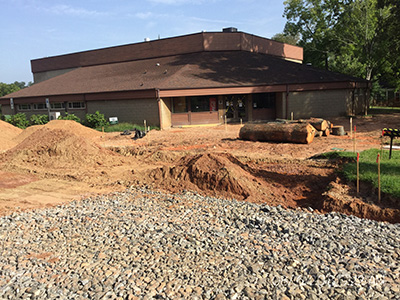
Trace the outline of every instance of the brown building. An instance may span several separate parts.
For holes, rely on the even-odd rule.
[[[363,111],[366,104],[368,84],[365,80],[318,69],[302,64],[303,56],[302,48],[237,31],[233,27],[220,32],[207,32],[76,53],[32,60],[31,64],[35,85],[0,98],[3,114],[23,112],[29,115],[47,113],[46,102],[48,98],[52,112],[73,113],[82,118],[88,113],[99,111],[107,117],[118,117],[119,122],[131,122],[142,124],[145,119],[147,124],[167,128],[175,126],[222,123],[226,117],[228,121],[263,121],[289,117],[293,114],[294,118],[323,117],[358,114]]]

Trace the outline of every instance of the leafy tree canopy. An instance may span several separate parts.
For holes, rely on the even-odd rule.
[[[34,83],[30,82],[26,85],[26,83],[22,81],[22,82],[15,81],[14,83],[8,84],[1,82],[0,83],[0,97],[4,96],[17,91],[24,88],[31,86]]]
[[[278,33],[273,36],[272,37],[271,39],[276,41],[292,45],[297,45],[300,40],[300,36],[299,34],[294,36],[283,33]]]
[[[385,81],[400,87],[399,71],[400,59],[398,55],[400,48],[399,38],[400,26],[400,10],[398,0],[286,0],[284,14],[287,20],[283,35],[290,36],[299,36],[298,45],[304,47],[304,61],[318,67],[340,72],[374,81]]]
[[[8,84],[0,82],[0,97],[11,93],[16,91],[20,90],[20,87],[14,84]]]

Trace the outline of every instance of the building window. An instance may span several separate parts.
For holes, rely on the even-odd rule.
[[[258,93],[252,95],[253,101],[253,109],[262,109],[264,108],[271,109],[275,108],[276,93]]]
[[[33,104],[33,109],[36,110],[46,110],[47,108],[45,103],[39,103],[37,104]]]
[[[55,103],[50,103],[51,110],[52,109],[65,109],[65,103],[63,102],[57,102]]]
[[[25,110],[25,111],[27,110],[31,110],[31,104],[19,104],[18,106],[18,110],[22,111]]]
[[[175,113],[186,113],[188,112],[186,98],[184,97],[181,97],[177,98],[172,98],[172,112]]]
[[[191,111],[194,112],[201,112],[210,111],[210,99],[215,99],[215,97],[203,96],[200,96],[196,97],[190,97]]]
[[[68,104],[68,108],[71,109],[84,109],[85,107],[85,102],[69,102]]]

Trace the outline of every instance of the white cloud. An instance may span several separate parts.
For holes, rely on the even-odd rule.
[[[140,19],[146,19],[153,18],[154,16],[154,14],[150,12],[139,12],[141,13],[136,13],[134,16]]]
[[[107,14],[108,13],[99,12],[95,10],[89,10],[82,8],[73,7],[68,5],[60,4],[62,5],[57,5],[50,7],[47,8],[43,7],[40,9],[49,13],[59,15],[65,15],[82,17],[95,16],[103,16]]]

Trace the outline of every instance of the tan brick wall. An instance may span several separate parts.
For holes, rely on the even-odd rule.
[[[84,122],[86,117],[86,109],[68,109],[68,113],[71,114],[73,114],[81,119],[82,122]],[[53,111],[57,111],[61,112],[61,115],[65,116],[65,110],[55,110]]]
[[[13,114],[13,110],[12,112],[10,105],[1,105],[1,111],[2,115],[11,115]]]
[[[94,113],[98,110],[100,113],[104,114],[107,119],[110,117],[118,117],[118,122],[126,122],[135,123],[139,125],[143,124],[145,119],[148,126],[160,126],[158,108],[158,104],[156,99],[136,99],[132,100],[116,100],[94,101],[87,101],[87,113]]]
[[[286,93],[276,93],[276,118],[285,119],[286,117]]]
[[[296,92],[290,92],[289,97],[288,114],[289,112],[289,118],[292,111],[295,119],[314,117],[324,117],[349,115],[352,112],[348,109],[351,107],[351,90],[330,90],[328,91],[318,91]]]
[[[161,115],[161,122],[162,120],[161,129],[171,128],[170,127],[172,126],[171,113],[172,109],[171,108],[172,103],[171,102],[171,98],[166,98],[164,99],[160,99]]]

